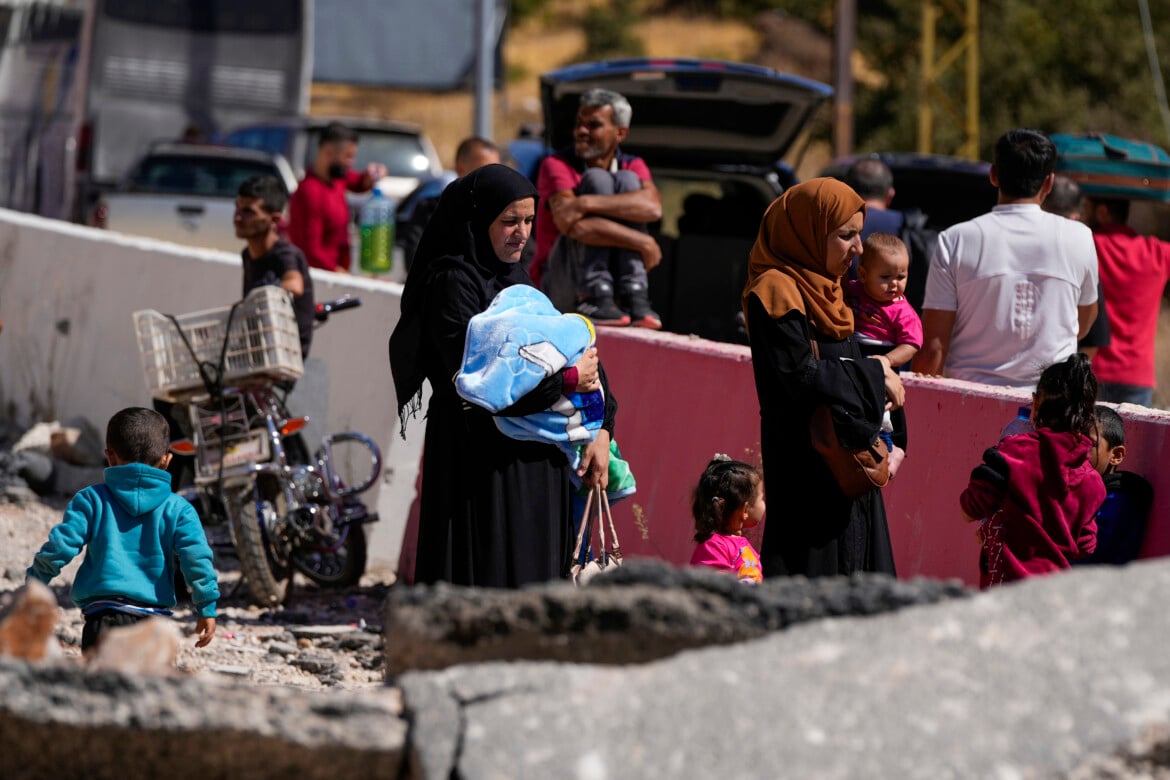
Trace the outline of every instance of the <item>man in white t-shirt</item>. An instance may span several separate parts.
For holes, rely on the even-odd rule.
[[[1040,205],[1053,187],[1056,150],[1051,140],[1039,130],[1017,129],[1006,133],[997,141],[989,180],[999,189],[998,203],[990,213],[956,225],[940,233],[929,269],[923,306],[924,346],[912,364],[915,372],[1003,386],[1033,387],[1044,368],[1071,355],[1097,316],[1097,256],[1090,230],[1085,225],[1042,210]]]

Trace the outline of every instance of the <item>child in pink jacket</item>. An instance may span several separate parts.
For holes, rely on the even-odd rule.
[[[1070,568],[1071,561],[1091,554],[1096,546],[1097,530],[1095,516],[1106,496],[1105,486],[1089,457],[1096,426],[1094,406],[1098,387],[1086,356],[1080,353],[1047,368],[1042,374],[1033,398],[1033,432],[1009,435],[984,453],[983,463],[973,470],[968,488],[959,497],[965,520],[981,522],[981,588]]]

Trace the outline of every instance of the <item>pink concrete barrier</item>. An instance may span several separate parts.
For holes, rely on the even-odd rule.
[[[710,457],[717,452],[756,464],[760,462],[759,409],[748,348],[676,335],[600,328],[599,351],[619,406],[616,440],[638,479],[638,494],[616,505],[614,515],[625,555],[656,556],[678,564],[687,562],[693,549],[690,492]],[[884,491],[896,561],[900,577],[959,578],[972,586],[978,583],[976,528],[962,521],[957,500],[972,470],[1020,405],[1031,401],[1029,392],[906,374],[909,454],[898,475]],[[1122,404],[1119,411],[1125,421],[1128,453],[1123,468],[1144,475],[1155,486],[1155,499],[1142,557],[1170,555],[1170,413]],[[768,496],[768,516],[774,518],[784,513],[784,496]],[[410,582],[413,552],[405,547],[400,575]],[[412,538],[418,512],[413,512],[406,539]]]

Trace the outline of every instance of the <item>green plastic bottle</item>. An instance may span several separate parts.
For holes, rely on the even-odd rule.
[[[395,203],[381,193],[380,188],[374,188],[372,196],[362,207],[360,213],[360,266],[363,272],[374,274],[385,274],[391,272],[395,227]]]

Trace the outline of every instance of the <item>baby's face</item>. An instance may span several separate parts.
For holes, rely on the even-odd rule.
[[[878,302],[890,302],[904,296],[908,272],[909,259],[905,250],[883,251],[867,250],[862,256],[858,271],[860,280],[867,295]]]

